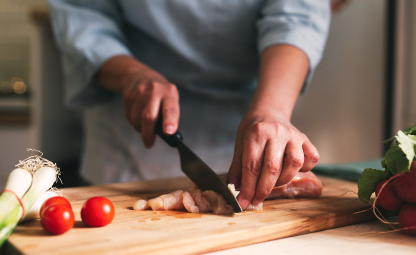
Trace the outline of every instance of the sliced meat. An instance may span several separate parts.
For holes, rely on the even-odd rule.
[[[254,206],[250,203],[244,210],[245,211],[262,211],[263,209],[263,204],[262,202],[256,206]]]
[[[136,210],[145,210],[149,208],[150,207],[147,201],[145,200],[137,200],[133,205],[133,209]]]
[[[182,198],[184,207],[190,212],[195,213],[199,213],[199,207],[197,206],[190,193],[185,191],[185,192],[182,193]]]
[[[225,215],[232,214],[234,213],[233,208],[229,205],[227,203],[223,197],[219,194],[211,190],[210,190],[202,192],[202,196],[206,199],[207,199],[210,205],[210,209],[214,214],[221,215]]]
[[[161,197],[157,197],[153,199],[150,199],[148,202],[148,203],[152,210],[156,211],[157,210],[164,210],[164,202],[162,198]]]
[[[153,210],[181,210],[185,209],[182,202],[182,196],[183,190],[179,190],[174,192],[167,194],[162,195],[153,199],[148,200],[148,204],[152,209]]]
[[[190,192],[180,190],[151,199],[147,202],[143,200],[139,200],[134,203],[133,208],[136,210],[143,210],[150,207],[154,210],[186,210],[193,213],[207,213],[211,212],[218,215],[229,215],[234,213],[232,208],[221,195],[211,190],[201,192],[201,189],[195,189]],[[321,196],[323,186],[321,181],[311,172],[304,173],[300,172],[292,179],[292,181],[284,185],[274,188],[270,194],[266,199],[289,198],[315,198]],[[263,203],[258,204],[260,205],[254,206],[250,204],[244,209],[247,211],[261,211],[263,207]],[[234,185],[229,184],[229,189],[236,197],[240,192],[235,190]]]
[[[176,203],[174,210],[185,210],[185,208],[182,200],[182,196],[183,192],[182,190],[177,190],[179,191],[175,191],[171,193],[169,194],[171,194],[175,197],[176,201],[175,203]]]
[[[316,198],[321,196],[322,192],[323,186],[322,182],[318,179],[314,173],[310,172],[299,172],[292,180],[292,181],[284,185],[277,187],[275,187],[266,199],[289,198]]]
[[[195,189],[191,191],[190,194],[192,198],[199,208],[199,212],[202,213],[208,213],[212,210],[210,210],[210,205],[207,199],[202,196],[202,193],[200,189]]]

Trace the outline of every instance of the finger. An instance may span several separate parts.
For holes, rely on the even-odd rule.
[[[157,96],[153,96],[147,103],[143,110],[142,115],[141,129],[142,139],[144,144],[147,148],[151,148],[153,146],[155,139],[155,129],[156,123],[159,113],[161,98]]]
[[[304,159],[304,155],[301,142],[292,139],[287,143],[286,147],[284,160],[283,167],[282,171],[276,183],[276,186],[280,186],[285,184],[291,181],[299,171],[303,165]]]
[[[123,93],[123,95],[122,103],[126,117],[132,125],[137,131],[141,132],[141,117],[143,109],[144,104],[145,106],[144,98],[142,97],[143,91],[143,86],[139,85],[138,85],[133,92],[132,88],[129,88],[127,93]]]
[[[266,198],[270,193],[274,187],[281,173],[283,157],[285,146],[279,145],[278,141],[272,139],[267,142],[265,150],[264,157],[261,174],[258,182],[255,195],[252,201],[252,205],[256,206]]]
[[[234,184],[236,189],[240,190],[242,174],[242,163],[243,143],[243,139],[238,139],[243,136],[241,133],[240,128],[237,133],[237,137],[232,161],[227,179],[227,183],[229,183]]]
[[[136,100],[130,103],[131,104],[125,107],[126,116],[128,113],[128,119],[134,128],[139,132],[141,132],[142,120],[142,114],[144,105],[148,102],[144,102],[144,98],[136,98]]]
[[[254,196],[256,189],[257,183],[261,173],[263,158],[263,153],[266,142],[263,138],[262,140],[256,131],[255,133],[248,133],[244,138],[243,142],[242,167],[242,175],[240,191],[241,191],[238,197],[238,200],[242,209],[245,209],[247,205],[251,202]]]
[[[179,120],[180,114],[179,97],[177,93],[176,86],[172,84],[171,84],[167,86],[174,86],[169,90],[173,90],[162,102],[163,129],[164,133],[168,135],[171,135],[175,133],[178,127]]]
[[[304,162],[303,167],[299,170],[302,172],[306,172],[311,170],[316,166],[319,161],[319,155],[318,151],[314,145],[307,139],[302,146],[304,154]]]

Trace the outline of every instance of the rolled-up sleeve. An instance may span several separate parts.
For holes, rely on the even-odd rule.
[[[257,22],[258,36],[258,47],[260,54],[268,47],[279,44],[287,44],[292,45],[302,50],[308,57],[310,66],[308,74],[303,87],[302,92],[310,81],[314,71],[322,57],[328,34],[331,15],[330,12],[330,4],[328,0],[267,0],[262,9],[260,18]]]
[[[56,41],[60,49],[65,79],[65,86],[66,90],[65,97],[66,104],[71,108],[82,108],[94,106],[111,100],[114,94],[100,86],[98,83],[93,80],[93,77],[106,60],[117,55],[131,55],[121,29],[122,23],[123,22],[120,14],[120,9],[116,1],[108,0],[91,0],[87,1],[77,0],[48,0],[52,24]]]

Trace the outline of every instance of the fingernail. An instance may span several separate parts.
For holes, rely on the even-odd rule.
[[[173,134],[174,132],[174,126],[173,125],[169,125],[165,127],[165,132],[168,134]]]
[[[242,207],[243,209],[246,208],[249,203],[249,201],[245,199],[242,199],[240,202],[241,209]]]

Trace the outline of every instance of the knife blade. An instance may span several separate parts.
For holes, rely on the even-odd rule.
[[[232,206],[235,213],[242,212],[242,209],[237,200],[230,190],[225,182],[200,158],[183,142],[183,137],[179,131],[172,135],[165,135],[162,128],[162,118],[160,117],[156,126],[156,134],[160,136],[167,144],[178,149],[179,155],[180,157],[181,169],[202,191],[211,190],[223,196],[227,203]]]

